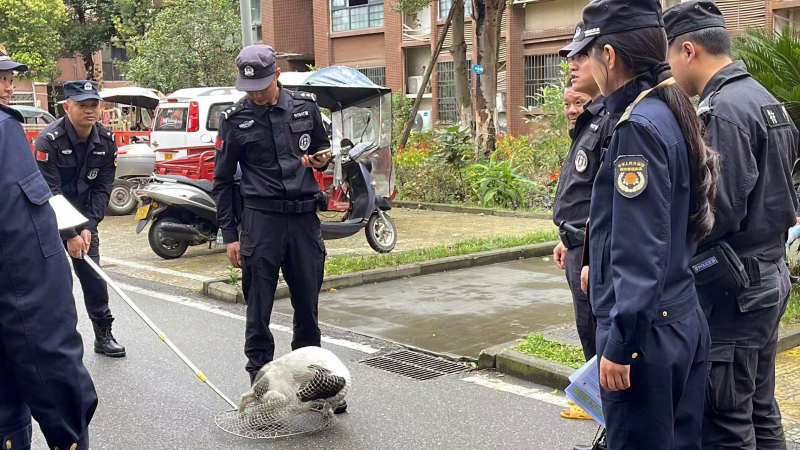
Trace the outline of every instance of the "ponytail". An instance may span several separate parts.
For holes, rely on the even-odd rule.
[[[717,152],[706,145],[703,139],[703,127],[687,94],[674,83],[656,91],[672,112],[680,127],[686,143],[689,158],[691,197],[691,208],[689,222],[693,240],[697,243],[709,235],[714,225],[714,204],[717,193],[717,180],[719,173],[719,156]],[[595,51],[600,50],[606,45],[613,47],[625,66],[635,77],[648,71],[652,74],[658,84],[672,77],[669,65],[665,62],[667,49],[667,39],[663,28],[646,28],[600,36],[593,42],[592,47]]]

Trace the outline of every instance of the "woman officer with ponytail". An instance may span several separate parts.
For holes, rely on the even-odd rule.
[[[598,322],[597,345],[603,408],[609,449],[700,449],[707,360],[710,343],[709,330],[697,300],[690,263],[698,242],[712,229],[718,155],[703,144],[701,129],[688,96],[677,87],[666,62],[667,42],[659,0],[595,0],[583,10],[586,38],[575,53],[588,48],[591,71],[604,96],[607,109],[617,125],[605,152],[594,186],[590,211],[589,278],[590,302]]]

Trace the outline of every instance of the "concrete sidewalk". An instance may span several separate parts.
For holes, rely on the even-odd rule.
[[[476,358],[482,349],[523,337],[532,332],[555,326],[567,326],[574,323],[571,295],[562,272],[552,262],[538,258],[398,280],[325,293],[320,296],[319,317],[321,322],[360,333],[439,353]],[[280,300],[275,303],[275,312],[291,314],[292,310],[289,300]]]

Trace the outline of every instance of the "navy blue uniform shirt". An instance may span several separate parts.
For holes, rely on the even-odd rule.
[[[215,166],[213,195],[217,205],[217,216],[224,243],[238,242],[238,231],[233,207],[235,175],[239,163],[241,170],[241,180],[240,191],[243,198],[253,198],[283,200],[309,199],[321,191],[311,169],[301,165],[301,157],[331,147],[313,93],[297,92],[282,88],[277,104],[273,106],[257,106],[246,96],[223,112],[223,119],[220,125]]]
[[[618,125],[604,154],[602,165],[596,177],[590,211],[590,300],[599,326],[612,329],[602,356],[618,364],[630,364],[638,356],[646,334],[656,320],[662,321],[678,319],[696,310],[697,300],[689,263],[696,250],[688,225],[690,210],[690,174],[686,143],[678,123],[672,112],[656,92],[652,92],[634,107],[626,120]],[[604,102],[615,123],[639,94],[656,84],[650,73],[639,76],[609,96]]]
[[[35,155],[39,168],[54,195],[63,194],[71,204],[90,220],[79,229],[61,230],[62,239],[67,239],[77,236],[84,228],[96,233],[98,224],[103,220],[108,204],[115,176],[117,148],[113,133],[98,123],[94,125],[86,142],[81,140],[67,117],[63,117],[55,122],[45,127],[35,140]]]

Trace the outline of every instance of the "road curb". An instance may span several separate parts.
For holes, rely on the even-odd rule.
[[[396,201],[391,202],[393,207],[412,209],[419,209],[443,212],[483,215],[492,215],[502,217],[514,217],[551,220],[552,214],[520,212],[468,206],[448,204],[402,201]]]
[[[781,332],[779,329],[778,349],[778,353],[793,349],[800,346],[800,329],[796,329],[789,332]]]
[[[531,356],[518,351],[507,348],[496,355],[496,367],[497,371],[512,376],[556,389],[565,390],[570,384],[569,377],[575,370],[569,367]]]
[[[531,356],[512,349],[520,342],[518,340],[481,350],[477,364],[479,369],[489,369],[493,368],[502,373],[557,389],[565,390],[569,384],[569,377],[576,369]],[[800,347],[800,328],[795,331],[780,333],[778,344],[778,353]]]
[[[410,264],[326,277],[322,285],[321,291],[325,291],[382,282],[411,277],[517,260],[551,255],[557,241],[507,248],[437,259],[416,264]],[[231,303],[236,302],[245,303],[241,291],[232,298],[234,287],[226,284],[227,278],[220,278],[203,282],[203,294],[211,298]],[[277,286],[275,297],[277,299],[289,297],[290,293],[287,285],[282,283]],[[231,298],[237,299],[232,302]]]

